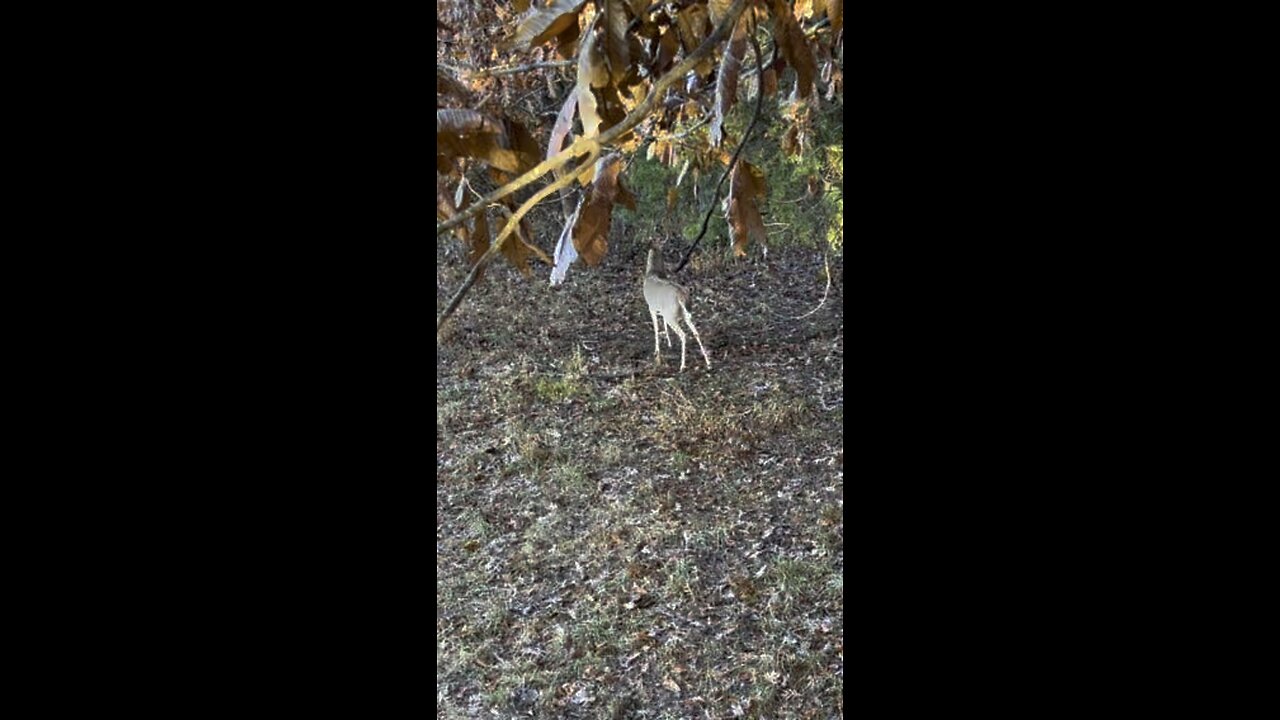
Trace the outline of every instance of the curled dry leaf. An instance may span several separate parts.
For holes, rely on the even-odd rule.
[[[742,60],[745,54],[747,29],[747,18],[743,14],[734,26],[730,40],[727,44],[717,77],[713,118],[709,129],[712,147],[719,147],[723,140],[722,128],[725,117],[735,103]]]
[[[627,31],[629,20],[624,0],[604,0],[603,10],[605,31],[604,36],[605,51],[610,77],[615,85],[620,85],[630,69],[630,48]]]
[[[682,9],[676,16],[676,23],[679,30],[681,42],[686,54],[692,53],[707,37],[712,32],[713,28],[710,24],[706,7],[702,5],[689,5]],[[707,56],[694,67],[694,73],[699,77],[707,76],[715,66],[712,57]]]
[[[729,192],[724,202],[725,214],[736,256],[746,256],[746,248],[751,241],[764,243],[766,236],[763,220],[756,201],[765,197],[766,189],[762,171],[741,159],[734,169],[731,179]]]
[[[811,94],[816,70],[816,64],[806,37],[786,0],[769,0],[770,11],[774,19],[774,35],[788,63],[795,68],[797,75],[797,95],[803,98]]]
[[[672,27],[668,27],[659,38],[655,59],[650,69],[650,74],[655,77],[663,75],[674,63],[674,59],[680,46],[679,31]]]
[[[514,173],[521,173],[536,164],[538,157],[536,144],[522,126],[517,131],[515,121],[507,120],[500,121],[474,110],[448,109],[438,109],[437,114],[437,133],[438,169],[442,168],[442,162],[457,157],[469,157],[484,161],[493,168]],[[517,143],[516,148],[512,146],[513,135]]]
[[[622,166],[621,156],[613,154],[596,162],[596,177],[590,189],[588,198],[584,203],[573,232],[573,243],[578,254],[590,266],[598,265],[608,250],[608,236],[613,206],[618,194],[618,176]]]
[[[571,25],[576,26],[578,21],[578,14],[586,0],[552,0],[545,6],[536,6],[525,14],[520,20],[512,37],[503,45],[504,49],[512,49],[518,47],[530,48],[535,47],[559,35],[569,29]]]

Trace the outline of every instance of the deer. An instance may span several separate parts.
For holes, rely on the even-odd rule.
[[[655,365],[662,364],[659,335],[659,314],[662,318],[662,331],[670,348],[672,343],[667,329],[674,330],[681,341],[681,359],[680,372],[684,372],[686,365],[686,334],[679,324],[682,319],[692,331],[702,353],[708,369],[712,368],[709,356],[692,321],[688,310],[689,294],[686,289],[666,278],[666,272],[659,248],[651,245],[647,258],[643,286],[643,292],[653,324],[655,340]]]

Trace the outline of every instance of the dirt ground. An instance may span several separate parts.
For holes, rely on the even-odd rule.
[[[495,265],[466,298],[437,344],[437,717],[654,718],[831,718],[843,716],[843,255],[830,256],[830,290],[820,249],[774,247],[765,258],[731,259],[709,247],[675,278],[693,292],[690,310],[713,364],[708,371],[690,333],[687,370],[678,374],[680,346],[661,345],[665,365],[653,368],[653,331],[641,291],[643,248],[620,240],[597,269],[574,264],[563,287],[548,287],[548,267],[536,261],[527,280],[505,265]],[[456,240],[437,243],[437,313],[460,285],[467,269]]]

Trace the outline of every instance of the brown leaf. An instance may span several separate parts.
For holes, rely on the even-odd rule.
[[[777,92],[777,72],[771,67],[763,71],[761,82],[762,90],[766,97],[773,97]]]
[[[576,57],[577,45],[577,41],[580,36],[581,29],[578,22],[572,23],[555,38],[556,46],[556,54],[565,59],[572,59]]]
[[[651,68],[651,72],[654,77],[661,77],[674,63],[674,59],[680,45],[678,29],[668,27],[659,40],[658,47],[655,60]]]
[[[606,131],[624,120],[627,114],[624,102],[615,86],[610,85],[594,90],[597,100],[598,110],[602,118],[601,131]],[[621,142],[633,134],[628,133],[619,137],[616,142]]]
[[[828,0],[827,9],[828,16],[831,20],[831,25],[833,32],[838,35],[842,30],[843,24],[843,0]]]
[[[675,208],[678,197],[678,187],[672,187],[668,188],[666,200],[666,205],[668,210],[674,210]]]
[[[495,120],[475,110],[461,109],[437,109],[437,132],[460,135],[475,134],[502,134],[502,128]]]
[[[669,675],[662,680],[663,686],[674,693],[681,693],[681,686],[675,682]]]
[[[600,263],[608,249],[608,236],[612,211],[618,188],[618,175],[622,165],[620,156],[615,154],[598,162],[598,169],[587,200],[583,206],[573,232],[573,241],[575,250],[589,266],[595,266]]]
[[[447,189],[438,176],[437,181],[437,220],[448,220],[455,216],[457,212],[455,205],[451,196]]]
[[[585,42],[579,52],[577,81],[575,91],[577,98],[578,111],[582,122],[584,137],[596,137],[600,133],[601,120],[595,95],[592,91],[593,86],[597,87],[608,83],[608,72],[599,49],[594,32],[589,31]]]
[[[437,111],[437,152],[447,157],[469,157],[482,160],[492,167],[514,173],[520,173],[537,163],[537,155],[513,150],[502,122],[474,110],[442,109]],[[438,169],[442,166],[438,159]]]
[[[751,192],[753,197],[759,200],[764,200],[767,196],[767,183],[764,171],[760,168],[744,160],[739,160],[739,166],[744,172],[742,179],[747,189]]]
[[[513,9],[518,13],[523,13],[528,9],[530,4],[530,0],[513,0]]]
[[[615,85],[619,85],[630,69],[630,51],[627,32],[629,21],[624,0],[604,0],[604,20],[605,32],[604,36],[605,52],[608,63],[610,76]]]
[[[687,54],[692,53],[703,42],[713,29],[710,25],[706,7],[701,5],[689,5],[680,11],[676,17],[682,43]],[[714,60],[709,56],[698,63],[694,68],[695,74],[699,77],[707,76],[714,66]]]
[[[501,252],[506,260],[526,277],[531,276],[531,270],[528,263],[529,250],[527,245],[519,240],[514,233],[507,237],[502,247]]]
[[[735,167],[732,177],[729,193],[724,204],[726,219],[736,255],[745,256],[749,242],[763,243],[766,238],[766,231],[756,201],[762,188],[763,178],[757,179],[744,161],[740,161]]]
[[[770,9],[774,20],[774,33],[784,56],[789,64],[797,70],[797,93],[799,97],[807,97],[812,91],[816,67],[812,52],[805,35],[786,0],[769,0]]]
[[[733,29],[731,37],[726,47],[717,77],[713,117],[709,128],[712,147],[719,147],[723,139],[722,125],[725,117],[736,100],[741,63],[746,48],[747,20],[745,16],[740,16]]]
[[[636,212],[636,199],[632,193],[619,177],[618,185],[617,202],[633,212]]]
[[[505,50],[518,47],[533,48],[557,36],[578,21],[578,14],[586,0],[551,0],[550,4],[544,7],[536,7],[528,11],[519,21],[515,33],[503,46]]]
[[[729,9],[732,5],[733,0],[708,0],[707,6],[711,23],[713,27],[718,27],[721,21]]]
[[[798,138],[798,126],[793,124],[788,127],[781,140],[781,147],[788,155],[793,157],[797,155],[800,149],[800,144]]]
[[[437,78],[437,103],[440,97],[453,97],[465,102],[470,100],[470,94],[466,87],[449,73],[443,69],[437,66],[436,70]]]
[[[487,219],[488,212],[485,210],[477,214],[470,240],[470,250],[468,258],[469,267],[474,267],[489,248],[491,238],[489,231]]]
[[[541,149],[537,141],[529,131],[522,123],[508,118],[504,120],[507,136],[524,170],[531,168],[541,160]]]

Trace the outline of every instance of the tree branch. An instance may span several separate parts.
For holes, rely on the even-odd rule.
[[[457,66],[439,63],[438,66],[458,73],[476,77],[497,76],[515,74],[537,69],[566,67],[574,65],[576,61],[572,60],[564,60],[560,61],[553,61],[537,62],[524,65],[492,68],[477,68],[463,63]]]
[[[728,36],[733,26],[746,7],[747,0],[734,0],[721,23],[701,45],[654,83],[644,100],[639,104],[619,123],[594,138],[580,138],[553,157],[540,163],[513,181],[491,193],[480,203],[476,204],[443,223],[437,225],[438,236],[474,217],[484,207],[531,184],[544,175],[567,164],[572,159],[594,150],[598,154],[602,147],[610,144],[632,129],[651,113],[657,100],[666,89],[680,80]]]
[[[523,203],[515,213],[510,214],[507,223],[491,244],[489,248],[472,269],[463,284],[451,299],[437,320],[437,335],[442,328],[445,322],[456,310],[467,293],[477,280],[481,271],[498,255],[507,237],[511,235],[522,217],[534,206],[551,193],[573,182],[580,172],[596,160],[600,152],[599,145],[590,151],[586,160],[573,171],[544,188]]]

